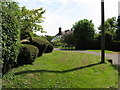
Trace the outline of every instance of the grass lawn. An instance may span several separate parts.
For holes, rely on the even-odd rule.
[[[101,88],[116,87],[117,89],[118,78],[118,74],[117,70],[113,67],[112,67],[110,63],[107,62],[106,64],[99,64],[100,60],[100,56],[96,56],[89,54],[77,52],[63,51],[53,51],[53,53],[45,54],[41,57],[37,58],[33,65],[26,65],[10,70],[3,78],[3,87],[6,88]]]
[[[97,52],[101,52],[101,50],[86,50],[88,51]],[[105,53],[113,53],[114,51],[105,50]]]

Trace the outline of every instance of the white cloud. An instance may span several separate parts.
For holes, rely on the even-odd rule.
[[[61,27],[62,27],[62,30],[70,29],[72,26],[71,22],[72,24],[72,21],[71,21],[64,16],[61,17],[61,15],[55,12],[48,11],[48,12],[45,13],[47,14],[43,15],[46,17],[45,21],[42,25],[45,31],[47,31],[47,34],[54,35],[58,33],[58,28]],[[39,34],[40,34],[40,33],[39,32]],[[46,34],[46,33],[45,32],[45,34]]]
[[[44,7],[46,9],[46,13],[45,13],[44,17],[46,17],[44,24],[43,22],[42,24],[44,28],[44,30],[48,32],[47,34],[52,35],[54,35],[58,33],[58,28],[61,26],[63,30],[68,29],[70,29],[75,22],[82,19],[87,19],[91,20],[92,19],[95,25],[95,27],[98,27],[100,25],[101,21],[101,0],[33,0],[21,0],[23,1],[17,0],[20,2],[25,5],[29,8],[31,9],[34,8]],[[118,13],[118,1],[120,0],[104,0],[105,2],[105,19],[115,16],[117,17]],[[54,2],[58,2],[58,6],[55,6],[56,3]]]

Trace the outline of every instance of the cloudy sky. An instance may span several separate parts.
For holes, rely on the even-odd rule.
[[[41,24],[46,32],[48,33],[42,34],[39,32],[36,33],[39,35],[56,35],[58,32],[58,28],[61,27],[63,31],[69,29],[71,29],[72,25],[76,22],[83,19],[93,20],[93,22],[95,25],[96,30],[97,28],[101,23],[101,0],[13,0],[19,2],[19,5],[22,6],[26,6],[27,9],[37,9],[41,7],[43,7],[46,11],[47,12],[43,15],[46,19],[43,20],[45,21]],[[105,19],[113,17],[118,17],[118,3],[120,0],[104,0],[105,2]]]

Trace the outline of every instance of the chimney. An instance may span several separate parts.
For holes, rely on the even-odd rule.
[[[62,35],[62,29],[63,28],[59,27],[59,31],[58,35]]]

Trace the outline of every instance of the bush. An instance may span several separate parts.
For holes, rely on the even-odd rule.
[[[28,64],[32,64],[32,63],[36,58],[38,54],[38,50],[39,52],[38,48],[32,45],[25,44],[21,44],[19,51],[19,53],[17,61],[19,65]]]
[[[48,44],[48,42],[45,42],[47,41],[42,38],[38,37],[33,37],[32,40],[31,44],[37,47],[38,47],[39,51],[38,56],[42,56],[42,54],[46,51]]]
[[[2,71],[4,75],[8,70],[12,68],[17,61],[16,61],[17,59],[19,47],[19,32],[20,28],[19,30],[20,25],[18,19],[18,15],[20,14],[19,11],[19,5],[18,7],[17,3],[13,2],[2,2],[2,12],[1,10],[2,16],[2,25],[1,23],[2,27],[2,62],[3,64]]]
[[[50,43],[48,43],[48,45],[44,53],[49,53],[53,51],[53,49],[54,49],[52,44]]]

